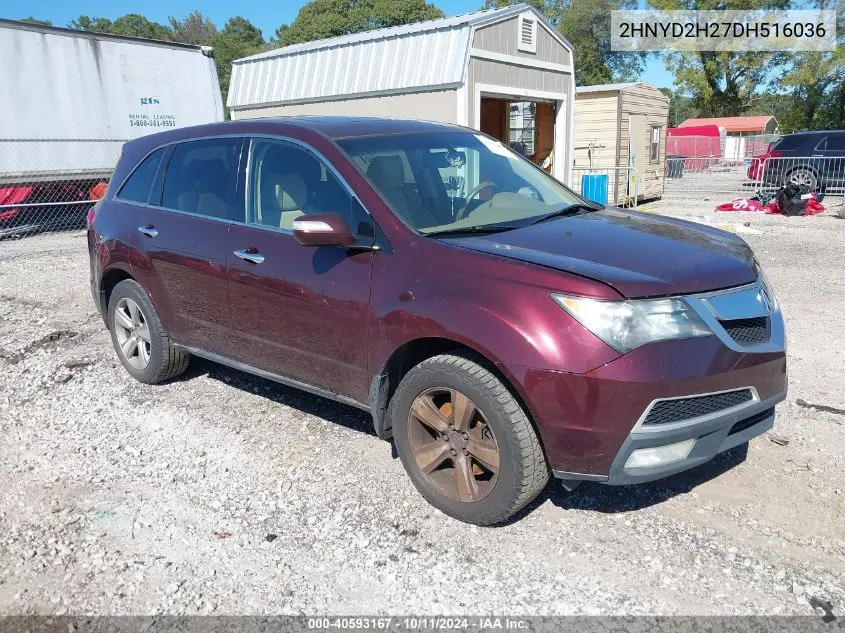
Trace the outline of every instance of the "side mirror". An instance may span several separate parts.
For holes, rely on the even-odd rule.
[[[337,213],[319,213],[302,216],[293,222],[293,235],[297,242],[304,246],[339,246],[348,248],[355,244],[356,238],[348,223]]]

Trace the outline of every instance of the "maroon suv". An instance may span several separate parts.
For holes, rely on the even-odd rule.
[[[492,138],[472,130],[444,124],[386,119],[329,117],[231,122],[154,134],[126,143],[106,197],[88,218],[92,292],[124,366],[137,380],[153,384],[179,375],[193,354],[362,408],[372,414],[378,437],[392,438],[403,464],[420,493],[446,514],[481,525],[503,521],[542,491],[552,473],[570,487],[582,479],[619,485],[648,481],[696,466],[770,429],[787,386],[784,327],[780,310],[748,246],[737,236],[697,224],[592,205]]]

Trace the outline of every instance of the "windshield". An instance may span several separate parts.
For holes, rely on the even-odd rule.
[[[458,131],[435,134],[392,135],[341,140],[338,142],[407,225],[424,234],[439,233],[473,227],[505,226],[512,228],[530,223],[534,219],[583,202],[579,197],[525,159],[500,143],[480,134]]]

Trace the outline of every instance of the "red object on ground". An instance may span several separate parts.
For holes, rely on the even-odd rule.
[[[763,205],[756,199],[741,198],[719,205],[715,208],[716,211],[729,212],[741,211],[752,212],[764,212],[767,214],[782,214],[777,201],[773,199],[770,203]],[[812,197],[807,200],[805,211],[806,216],[821,214],[825,210],[822,204],[816,199],[815,194],[811,194]]]
[[[106,182],[102,181],[91,187],[88,196],[90,200],[100,200],[105,196],[108,186]]]

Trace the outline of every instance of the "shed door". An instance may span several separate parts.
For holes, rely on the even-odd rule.
[[[639,194],[643,194],[643,180],[645,176],[649,157],[649,150],[650,132],[646,115],[633,114],[629,116],[629,137],[628,141],[629,152],[627,165],[636,169],[636,176],[639,181]],[[633,180],[634,174],[629,173],[627,191],[629,197],[633,197],[635,193]]]

